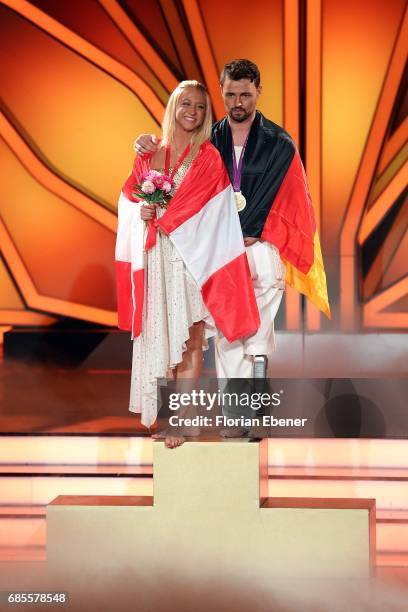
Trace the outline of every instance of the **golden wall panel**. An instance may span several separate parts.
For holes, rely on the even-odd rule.
[[[24,310],[24,303],[15,286],[9,272],[0,256],[0,286],[1,290],[0,297],[0,310]]]
[[[157,131],[157,124],[137,96],[137,91],[132,91],[112,75],[108,74],[19,16],[4,7],[0,7],[0,51],[7,60],[7,70],[2,73],[0,84],[6,108],[15,125],[37,153],[50,168],[77,188],[110,208],[115,209],[118,192],[131,166],[133,155],[131,144],[131,135],[144,131]],[[16,37],[21,43],[16,45]]]
[[[322,23],[322,145],[323,237],[324,250],[327,255],[337,255],[339,232],[373,118],[404,9],[404,0],[375,3],[375,11],[371,0],[346,0],[340,4],[335,0],[323,0]]]
[[[282,124],[283,120],[283,0],[277,0],[252,0],[248,11],[248,2],[244,0],[236,0],[233,4],[216,0],[202,0],[199,4],[204,21],[207,25],[207,33],[219,73],[226,62],[234,58],[247,57],[253,59],[261,69],[263,90],[259,103],[259,109],[278,124]],[[244,22],[245,26],[242,31],[237,24]],[[226,33],[226,26],[230,22],[231,27]]]
[[[0,163],[4,172],[0,187],[0,213],[4,223],[14,242],[37,290],[40,294],[95,307],[111,310],[115,308],[115,295],[113,281],[114,233],[109,230],[44,188],[36,182],[4,143],[0,141]]]

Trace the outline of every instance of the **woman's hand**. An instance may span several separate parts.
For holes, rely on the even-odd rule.
[[[153,154],[157,152],[159,146],[159,142],[156,136],[152,135],[142,134],[134,141],[133,147],[136,152],[140,155],[144,155],[148,153]]]
[[[147,221],[148,221],[154,218],[155,214],[155,205],[153,204],[147,205],[149,204],[143,204],[140,211],[140,216],[142,220]]]

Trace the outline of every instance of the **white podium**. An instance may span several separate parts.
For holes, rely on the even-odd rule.
[[[220,589],[220,593],[264,592],[276,578],[367,578],[374,567],[375,543],[375,500],[286,498],[268,497],[268,474],[267,441],[255,442],[242,439],[188,442],[174,450],[167,449],[162,442],[154,442],[154,497],[107,497],[59,496],[47,507],[47,559],[57,580],[71,581],[85,593],[88,587],[100,584],[101,590],[134,601],[135,596],[141,604],[140,610],[157,608],[158,602],[179,600],[183,592],[193,594],[201,589]]]

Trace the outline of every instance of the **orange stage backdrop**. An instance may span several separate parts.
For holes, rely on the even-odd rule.
[[[117,195],[133,161],[132,141],[139,132],[157,132],[169,91],[183,78],[198,78],[206,83],[211,94],[215,118],[224,114],[217,79],[223,63],[237,57],[249,57],[261,67],[264,88],[259,109],[270,118],[286,127],[298,143],[305,163],[321,232],[333,317],[332,321],[323,321],[318,312],[308,306],[304,314],[300,296],[287,292],[284,321],[287,329],[322,329],[358,331],[408,327],[407,229],[408,221],[407,184],[408,126],[404,70],[407,55],[408,23],[405,0],[309,0],[236,0],[232,3],[215,0],[35,0],[0,0],[0,39],[2,112],[0,122],[0,325],[23,324],[48,325],[61,315],[108,325],[116,325],[113,258]]]

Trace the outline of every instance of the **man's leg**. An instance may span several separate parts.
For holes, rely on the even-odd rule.
[[[283,296],[283,292],[285,285],[285,269],[280,259],[277,249],[265,242],[258,242],[246,249],[255,295],[260,316],[260,326],[257,332],[249,337],[230,344],[220,333],[216,339],[215,346],[215,361],[218,378],[224,379],[233,378],[253,378],[253,357],[257,355],[267,355],[275,350],[274,321]]]
[[[285,282],[285,269],[279,257],[278,251],[266,243],[258,242],[246,249],[250,269],[261,322],[258,331],[249,337],[230,344],[222,335],[218,335],[215,345],[215,359],[218,378],[224,379],[237,378],[251,379],[254,374],[254,356],[266,356],[275,350],[274,325],[274,320],[282,299]],[[224,408],[223,412],[227,417],[230,411]],[[224,380],[220,390],[225,390]]]
[[[284,291],[277,287],[270,287],[261,291],[255,291],[261,322],[261,324],[256,334],[249,337],[242,343],[242,352],[245,359],[251,361],[253,356],[258,355],[267,355],[272,353],[275,349],[274,320],[278,311],[283,295]]]
[[[221,333],[215,338],[215,362],[218,379],[241,378],[248,378],[252,377],[252,357],[244,355],[244,342],[240,339],[230,344]]]
[[[258,242],[246,249],[247,255],[261,322],[259,330],[253,335],[245,339],[241,339],[233,343],[229,343],[220,333],[216,339],[215,346],[215,359],[218,378],[222,380],[220,387],[221,391],[234,391],[233,386],[243,392],[245,384],[243,380],[241,384],[237,381],[227,386],[228,379],[252,379],[254,372],[254,356],[259,355],[265,356],[274,350],[274,320],[282,298],[284,283],[284,270],[277,251],[265,243]],[[223,405],[223,415],[227,417],[235,417],[239,416],[250,417],[256,416],[249,407],[231,406]],[[248,431],[244,428],[237,428],[236,432],[225,430],[223,435],[243,435]],[[251,392],[251,386],[248,381],[246,392]]]
[[[256,271],[253,280],[261,324],[256,334],[246,339],[243,349],[246,359],[254,360],[253,374],[254,378],[254,391],[258,393],[269,393],[270,389],[267,380],[267,356],[275,350],[274,322],[283,296],[285,271],[284,267],[280,259],[278,251],[266,243],[257,243],[252,250],[253,265]],[[249,436],[259,438],[268,437],[270,431],[261,425],[252,427]],[[263,411],[258,411],[257,415],[262,423]]]
[[[280,259],[278,250],[265,242],[258,242],[247,248],[247,254],[250,265],[255,294],[261,322],[258,331],[244,341],[243,346],[244,354],[247,358],[256,355],[267,355],[275,350],[274,321],[281,302],[285,285],[285,269]]]

